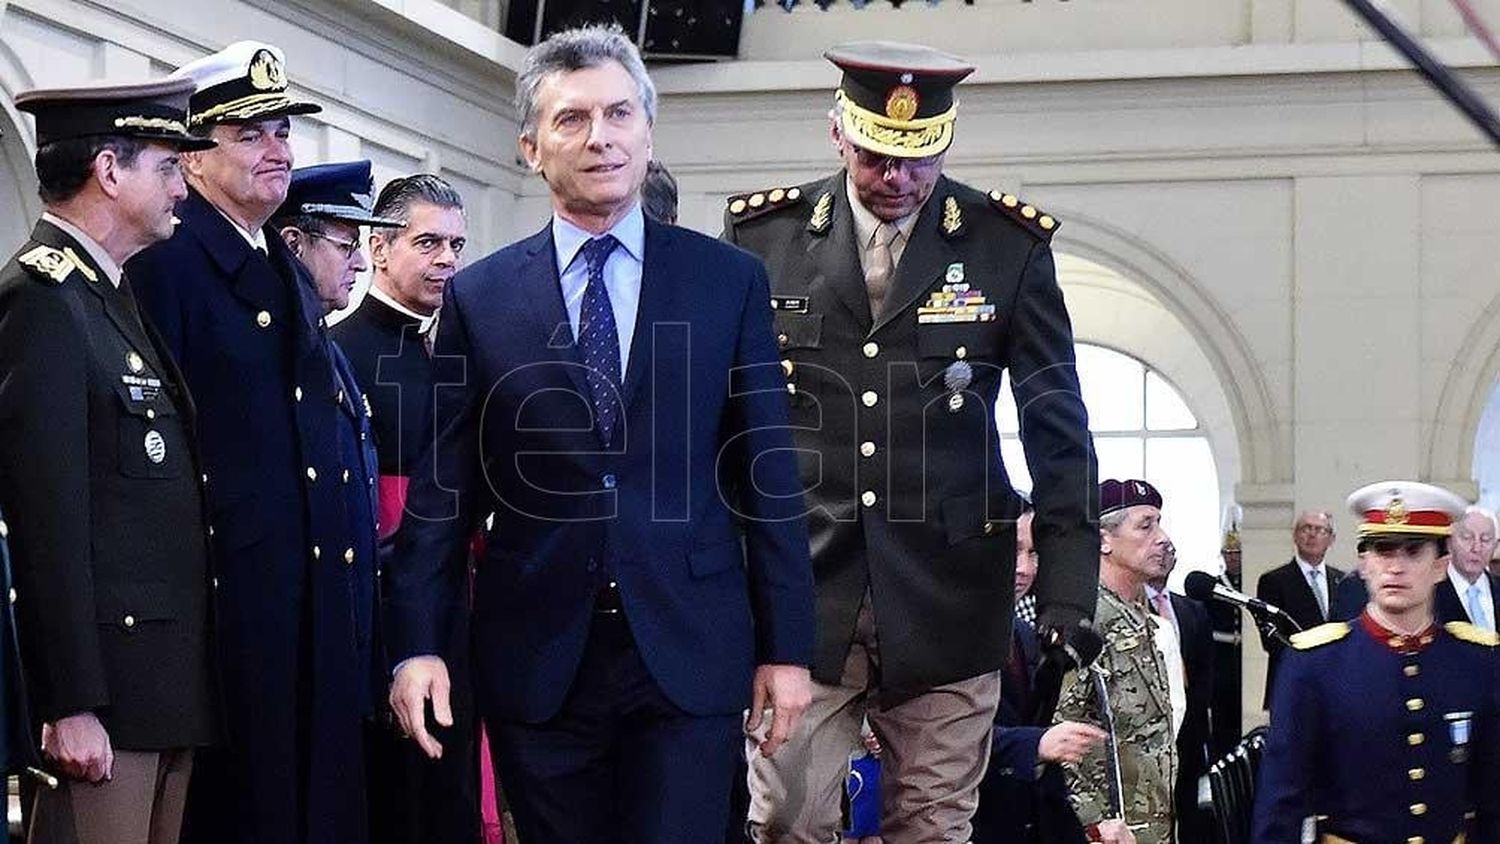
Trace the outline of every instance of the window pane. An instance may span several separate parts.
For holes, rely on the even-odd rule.
[[[1144,394],[1143,385],[1144,367],[1138,361],[1114,351],[1080,343],[1076,348],[1079,375],[1083,397],[1088,410],[1091,431],[1138,431],[1144,428]]]
[[[1146,443],[1146,478],[1158,487],[1164,498],[1164,526],[1177,549],[1178,563],[1169,580],[1170,585],[1179,590],[1188,571],[1201,570],[1217,574],[1219,570],[1219,483],[1211,451],[1205,437],[1165,437],[1148,439]]]
[[[1098,462],[1099,477],[1101,481],[1108,478],[1124,479],[1145,478],[1143,460],[1143,441],[1140,437],[1096,436],[1094,441]]]
[[[1197,420],[1176,389],[1155,372],[1147,372],[1146,377],[1146,426],[1148,430],[1159,431],[1192,430],[1198,428]]]
[[[1029,497],[1033,486],[1033,481],[1031,477],[1025,460],[1023,447],[1019,439],[1012,437],[1003,438],[1001,443],[1002,459],[1013,488],[1018,492]]]

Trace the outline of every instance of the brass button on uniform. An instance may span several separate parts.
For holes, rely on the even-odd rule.
[[[729,206],[731,213],[736,214],[742,213],[746,210],[747,204],[743,199],[735,199]]]
[[[963,359],[967,357],[968,352],[966,346],[960,345],[955,350],[955,357],[959,359]]]
[[[877,496],[875,492],[866,490],[861,496],[861,501],[864,507],[873,507],[877,501]]]
[[[123,617],[123,625],[127,628],[133,628],[137,622],[133,615],[128,614]]]
[[[986,535],[992,535],[995,531],[995,523],[987,520],[983,525],[982,531]]]
[[[258,326],[264,329],[269,327],[272,321],[271,316],[268,311],[262,310],[256,316],[256,322]]]
[[[345,394],[343,390],[339,389],[336,394],[335,399],[336,404],[342,405],[344,401]]]
[[[1419,698],[1414,698],[1406,700],[1406,707],[1409,711],[1414,712],[1420,711],[1424,708],[1425,704],[1423,700]]]
[[[1421,816],[1426,814],[1428,806],[1424,803],[1417,803],[1410,806],[1410,813],[1414,816]]]
[[[1425,769],[1421,768],[1413,768],[1408,771],[1409,780],[1418,781],[1425,779]]]
[[[873,407],[879,402],[879,395],[874,391],[865,391],[860,398],[865,407]]]
[[[863,355],[867,358],[875,358],[879,352],[879,346],[874,342],[867,342],[862,348]]]
[[[294,399],[298,402],[302,401],[303,395],[302,387],[298,386],[294,390]]]
[[[791,201],[794,201],[800,198],[801,194],[800,188],[794,188],[787,190],[786,198]]]
[[[876,445],[870,441],[861,443],[860,450],[861,455],[867,458],[873,456],[876,452]]]
[[[321,555],[321,551],[320,546],[314,545],[312,548],[312,555],[315,560],[320,559]]]
[[[1413,747],[1422,745],[1426,739],[1423,733],[1413,733],[1408,735],[1408,744]]]
[[[1419,666],[1412,664],[1414,665],[1408,665],[1403,668],[1403,673],[1408,677],[1415,677],[1419,675],[1420,671]]]
[[[342,483],[348,484],[350,480],[350,473],[348,469],[344,469],[342,473]]]
[[[1425,838],[1421,836],[1413,836],[1406,839],[1407,844],[1425,844]]]
[[[795,366],[794,362],[788,359],[783,359],[781,362],[781,366],[786,377],[791,377],[795,371]]]
[[[144,360],[138,352],[131,350],[126,355],[126,364],[128,369],[133,373],[138,374],[144,370]]]
[[[785,348],[789,343],[789,336],[784,333],[779,333],[777,337],[778,343],[779,346]]]
[[[355,552],[352,547],[347,549],[344,554],[344,561],[348,564],[352,564],[355,559]]]
[[[309,466],[306,470],[306,475],[310,483],[311,482],[315,482],[317,479],[317,473],[314,467]]]
[[[215,530],[213,525],[207,525],[206,532],[209,537],[213,537],[215,534]]]

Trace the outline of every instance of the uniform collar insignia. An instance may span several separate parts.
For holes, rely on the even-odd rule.
[[[964,224],[962,212],[957,200],[953,195],[946,196],[943,203],[942,230],[946,236],[951,237],[961,233]]]
[[[808,230],[817,234],[825,234],[831,225],[831,216],[833,201],[833,193],[824,191],[817,200],[808,223]]]

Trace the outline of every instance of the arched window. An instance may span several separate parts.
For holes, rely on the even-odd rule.
[[[1187,571],[1199,569],[1217,573],[1219,569],[1220,492],[1218,475],[1208,438],[1179,392],[1161,375],[1131,356],[1100,346],[1080,343],[1075,346],[1081,387],[1098,457],[1100,478],[1143,478],[1159,488],[1164,498],[1164,525],[1177,549],[1178,563],[1170,582],[1179,587]],[[1028,493],[1032,483],[1018,435],[1018,422],[1007,373],[996,409],[1005,465],[1015,488]]]

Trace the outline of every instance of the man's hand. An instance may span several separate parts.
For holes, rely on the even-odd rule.
[[[426,755],[433,759],[442,758],[443,746],[426,730],[425,715],[426,701],[431,699],[436,723],[447,728],[454,723],[450,707],[450,681],[446,665],[439,656],[419,656],[407,659],[400,664],[392,683],[389,699],[390,705],[405,735],[415,740]]]
[[[1136,844],[1136,839],[1133,833],[1127,826],[1124,820],[1118,819],[1101,821],[1097,826],[1098,840],[1103,844]]]
[[[1107,737],[1104,731],[1094,726],[1070,721],[1065,721],[1052,726],[1041,737],[1038,748],[1038,758],[1045,762],[1078,764],[1086,754],[1103,742]]]
[[[111,778],[114,756],[108,734],[93,712],[82,712],[42,726],[42,752],[59,765],[63,773],[72,778],[96,783]]]
[[[769,664],[758,666],[754,674],[752,700],[746,727],[747,733],[753,733],[761,727],[764,708],[772,707],[773,715],[769,733],[759,746],[762,756],[770,757],[789,737],[811,700],[812,687],[809,670],[803,666]]]

